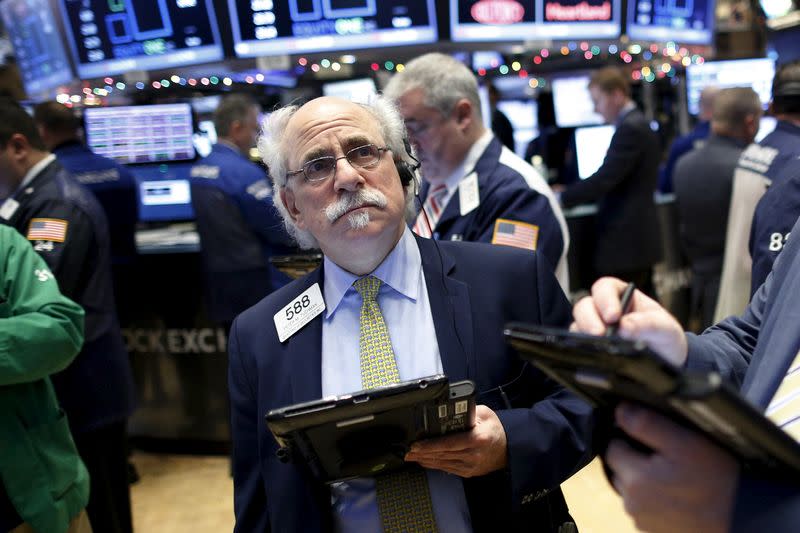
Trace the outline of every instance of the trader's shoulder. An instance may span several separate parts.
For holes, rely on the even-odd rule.
[[[536,266],[539,260],[538,252],[511,246],[491,244],[482,242],[450,241],[439,241],[434,244],[440,246],[442,253],[450,256],[457,268],[473,270],[479,275],[485,274],[487,270],[507,272],[511,274],[522,271],[527,271]]]
[[[239,328],[258,330],[267,327],[272,327],[274,315],[306,290],[316,283],[319,278],[319,271],[314,271],[283,286],[266,296],[257,303],[243,312],[237,317],[236,321]]]

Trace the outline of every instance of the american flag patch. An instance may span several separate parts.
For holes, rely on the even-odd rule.
[[[530,250],[536,250],[538,238],[539,226],[506,219],[497,219],[495,223],[491,244],[507,245]]]
[[[28,240],[33,241],[39,240],[57,242],[64,242],[67,234],[68,221],[67,220],[43,218],[35,218],[30,221],[27,237]]]

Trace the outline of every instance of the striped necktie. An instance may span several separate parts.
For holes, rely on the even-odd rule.
[[[430,238],[432,234],[433,229],[435,229],[444,207],[443,203],[447,192],[447,187],[443,182],[430,188],[422,209],[427,217],[427,223],[422,211],[418,215],[413,228],[414,233],[420,236]]]
[[[800,442],[800,351],[795,357],[766,410],[766,416],[796,440]]]
[[[437,531],[426,475],[423,469],[417,467],[390,473],[376,477],[376,498],[384,533],[433,533]],[[363,389],[392,384],[399,381],[399,374],[387,327],[377,301],[381,281],[373,276],[366,276],[354,282],[353,286],[363,299],[360,314],[360,365]]]

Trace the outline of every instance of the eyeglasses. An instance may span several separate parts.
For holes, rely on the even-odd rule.
[[[287,172],[287,178],[300,173],[304,174],[306,180],[310,182],[320,182],[329,178],[335,175],[338,160],[343,159],[347,159],[351,166],[358,169],[368,169],[374,167],[379,163],[382,152],[390,150],[388,147],[378,147],[373,144],[367,144],[350,150],[342,157],[326,156],[317,158],[304,163],[301,169]]]

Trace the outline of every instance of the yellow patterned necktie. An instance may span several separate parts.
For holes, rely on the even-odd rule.
[[[376,497],[384,533],[433,533],[437,531],[428,485],[425,473],[420,467],[376,476]],[[397,383],[400,378],[387,327],[377,301],[381,281],[373,276],[367,276],[354,282],[353,286],[363,299],[360,314],[360,364],[362,383],[364,389]]]
[[[773,397],[766,411],[766,416],[779,426],[796,440],[800,441],[800,353],[798,353],[789,368]]]

